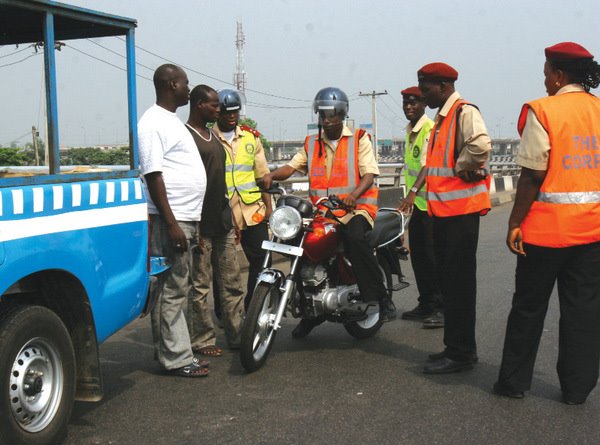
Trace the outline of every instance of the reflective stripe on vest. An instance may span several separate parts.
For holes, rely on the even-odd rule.
[[[447,116],[443,118],[432,128],[433,136],[430,140],[427,156],[427,202],[429,214],[441,217],[454,216],[478,212],[483,215],[487,213],[491,207],[491,203],[489,195],[490,177],[476,182],[465,182],[455,174],[455,146],[458,116],[458,111],[469,102],[459,99],[452,106]]]
[[[434,125],[433,121],[427,117],[411,144],[412,131],[406,135],[405,150],[405,182],[407,190],[410,190],[414,185],[421,169],[421,161],[422,151],[428,149],[425,145],[426,140],[430,133]],[[417,191],[414,204],[420,211],[427,211],[427,204],[426,202],[427,196],[425,184]]]
[[[262,198],[255,180],[254,171],[254,158],[257,144],[255,136],[252,133],[242,130],[238,143],[233,163],[229,151],[225,149],[226,157],[225,173],[228,195],[231,200],[234,192],[238,193],[243,203],[248,204],[254,203]]]
[[[327,154],[325,145],[323,149],[323,155],[319,158],[319,142],[315,135],[307,136],[304,147],[307,154],[309,182],[309,196],[314,204],[319,198],[335,194],[342,200],[355,189],[360,182],[358,166],[358,149],[359,139],[358,135],[359,129],[355,135],[341,138],[335,151],[330,174],[327,176]],[[368,212],[373,219],[377,211],[378,190],[374,184],[356,200],[357,208]]]
[[[548,170],[536,198],[521,225],[522,236],[525,243],[546,247],[558,248],[592,243],[600,240],[600,99],[583,91],[576,91],[545,97],[524,105],[519,118],[519,131],[521,135],[527,121],[527,115],[530,109],[547,133],[550,146]]]
[[[488,188],[485,184],[481,184],[474,187],[459,190],[443,192],[435,193],[437,192],[429,192],[428,197],[430,200],[439,201],[447,201],[461,199],[465,198],[469,198],[481,193],[487,192]]]
[[[540,192],[536,201],[559,204],[579,204],[600,203],[600,191],[593,192]]]

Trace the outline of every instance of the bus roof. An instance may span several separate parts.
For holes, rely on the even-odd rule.
[[[54,32],[56,40],[63,40],[124,35],[131,29],[136,27],[137,20],[104,13],[64,4],[49,0],[0,0],[0,45],[38,42],[44,40],[43,27],[45,14],[50,13],[54,15]]]

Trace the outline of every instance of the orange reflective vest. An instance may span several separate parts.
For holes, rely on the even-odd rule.
[[[525,124],[528,111],[530,108],[548,134],[551,149],[547,174],[538,194],[521,226],[523,241],[530,244],[549,247],[565,247],[592,243],[600,240],[600,99],[584,91],[566,93],[536,100],[524,105],[520,115],[518,128],[521,135]]]
[[[485,215],[491,207],[489,192],[490,186],[490,177],[476,182],[465,182],[455,174],[456,156],[455,146],[458,117],[458,112],[467,102],[459,98],[453,105],[446,116],[432,128],[426,163],[428,170],[426,179],[428,214],[440,217],[448,217],[479,212],[481,215]]]
[[[358,130],[352,137],[344,136],[340,139],[336,148],[331,171],[328,177],[327,172],[325,145],[321,156],[319,156],[319,141],[316,135],[307,136],[304,147],[307,154],[309,181],[309,196],[314,205],[319,198],[331,195],[337,195],[341,200],[352,192],[360,182],[360,177],[358,165],[358,150],[360,137],[364,134],[364,130]],[[366,210],[374,220],[377,211],[378,189],[374,184],[356,200],[357,209]]]

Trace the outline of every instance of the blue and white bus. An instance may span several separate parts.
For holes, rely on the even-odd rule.
[[[119,329],[150,309],[148,293],[152,262],[148,252],[148,211],[138,169],[134,38],[135,20],[96,12],[47,0],[0,0],[0,45],[37,43],[43,49],[48,148],[45,165],[32,167],[0,166],[0,444],[54,444],[64,438],[74,400],[96,401],[103,397],[98,345]],[[119,35],[124,41],[127,64],[127,98],[129,137],[129,166],[122,168],[76,168],[61,166],[59,146],[55,42]],[[0,89],[14,87],[18,80],[1,84]]]

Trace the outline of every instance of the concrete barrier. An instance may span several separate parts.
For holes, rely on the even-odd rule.
[[[490,190],[490,193],[495,193],[516,190],[516,186],[518,181],[518,175],[513,175],[509,176],[497,177],[492,178]]]

